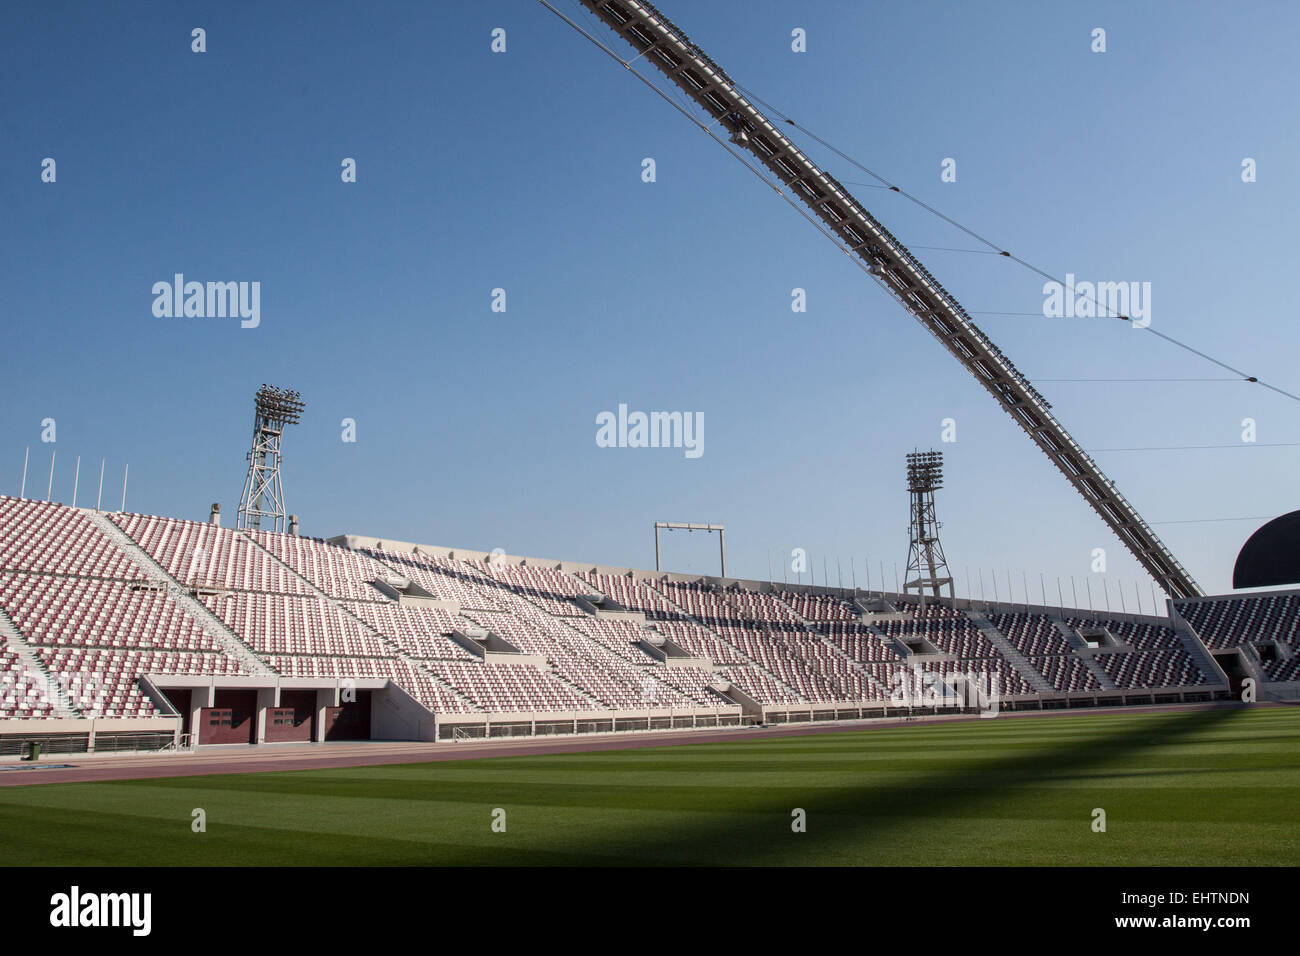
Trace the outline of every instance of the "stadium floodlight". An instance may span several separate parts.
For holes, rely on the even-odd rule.
[[[259,415],[263,416],[268,422],[280,426],[299,423],[301,414],[306,406],[297,391],[277,388],[263,384],[255,396],[255,406]]]
[[[262,518],[271,518],[274,531],[283,532],[286,518],[280,470],[282,460],[281,447],[284,427],[299,423],[305,406],[299,392],[268,385],[264,383],[255,395],[255,415],[252,446],[247,456],[249,467],[237,515],[237,528],[260,531]]]
[[[908,486],[910,495],[909,548],[907,568],[903,589],[905,594],[915,588],[920,595],[921,607],[925,608],[927,587],[935,598],[942,598],[942,588],[947,587],[949,601],[953,599],[953,580],[948,570],[942,545],[937,532],[940,526],[935,513],[934,491],[942,486],[942,452],[931,451],[906,454]]]
[[[908,484],[910,493],[932,491],[942,488],[942,453],[934,451],[914,452],[906,455]]]

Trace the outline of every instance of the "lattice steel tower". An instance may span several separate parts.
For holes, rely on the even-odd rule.
[[[942,599],[942,589],[946,584],[949,602],[953,600],[953,581],[948,571],[946,560],[938,532],[941,525],[936,519],[934,493],[942,484],[942,453],[934,451],[910,453],[906,455],[910,500],[910,545],[904,587],[905,594],[916,588],[923,608],[926,603],[926,589],[930,588],[935,599]]]
[[[237,516],[237,528],[260,531],[262,518],[272,519],[274,532],[283,532],[286,518],[280,472],[282,435],[286,426],[298,423],[305,405],[298,392],[274,387],[263,384],[255,396],[255,416],[252,447],[247,456],[249,467]]]

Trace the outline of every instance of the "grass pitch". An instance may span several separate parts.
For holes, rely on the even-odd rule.
[[[1300,858],[1300,707],[1160,713],[1078,714],[894,727],[841,733],[729,742],[583,754],[544,755],[359,768],[0,788],[0,850],[6,863],[25,865],[676,865],[1294,865]],[[206,833],[191,832],[193,809],[206,810]],[[1105,833],[1093,832],[1094,808],[1105,810]],[[796,808],[806,811],[806,833],[792,830]],[[491,829],[497,808],[505,811],[505,833]]]

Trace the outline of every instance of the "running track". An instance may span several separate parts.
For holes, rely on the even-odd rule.
[[[972,714],[911,719],[890,718],[849,724],[801,725],[715,731],[659,732],[583,738],[482,741],[470,743],[371,742],[207,748],[193,753],[108,755],[48,755],[49,763],[74,763],[67,769],[29,769],[0,772],[0,787],[260,772],[275,772],[447,761],[481,758],[621,750],[851,732],[871,729],[886,732],[889,728],[982,719]],[[1117,712],[1167,712],[1243,706],[1234,702],[1162,706],[1091,708],[1051,714],[1059,719]],[[1001,714],[1001,719],[1044,715],[1040,710]]]

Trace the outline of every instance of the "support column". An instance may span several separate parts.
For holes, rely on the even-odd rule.
[[[317,690],[316,694],[314,732],[313,737],[315,742],[324,742],[325,736],[326,708],[338,706],[339,700],[339,691],[337,684],[332,688]]]
[[[255,720],[256,729],[255,740],[257,744],[265,743],[267,717],[269,709],[279,706],[279,688],[277,683],[276,687],[257,689],[257,696]]]
[[[190,699],[190,719],[189,724],[191,728],[192,738],[197,747],[204,729],[201,725],[201,709],[215,706],[215,688],[210,684],[207,686],[192,688]]]

